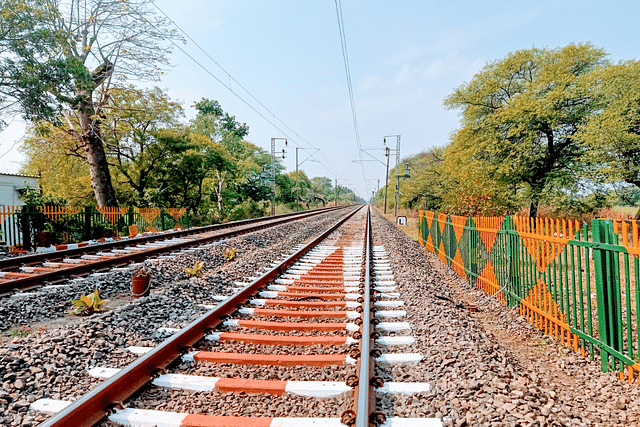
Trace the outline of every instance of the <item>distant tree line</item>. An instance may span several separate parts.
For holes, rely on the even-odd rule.
[[[551,49],[535,48],[516,51],[497,61],[488,64],[468,82],[462,85],[443,101],[447,108],[461,111],[460,128],[455,131],[446,146],[433,148],[404,160],[410,163],[412,178],[401,184],[401,205],[408,207],[419,207],[464,215],[496,215],[528,209],[530,216],[535,217],[541,204],[553,205],[570,214],[594,210],[615,204],[637,206],[640,199],[640,61],[611,62],[604,50],[585,43]],[[383,200],[383,190],[376,194],[376,202]],[[389,177],[395,177],[396,171],[392,170]]]
[[[169,64],[170,42],[180,40],[168,21],[154,13],[150,0],[2,0],[0,8],[0,129],[13,114],[19,114],[32,123],[22,149],[28,158],[23,173],[42,173],[42,185],[48,195],[74,204],[107,206],[130,205],[145,207],[185,207],[212,220],[236,219],[264,214],[272,194],[272,178],[263,172],[271,160],[267,152],[245,140],[250,128],[222,109],[217,101],[205,98],[194,104],[197,116],[186,124],[183,107],[158,88],[142,89],[127,82],[132,80],[153,81],[161,78]],[[294,209],[323,205],[334,198],[335,191],[329,178],[309,178],[301,171],[296,191],[295,176],[283,173],[283,165],[276,164],[276,202]],[[350,189],[338,188],[339,198],[350,201],[360,201]]]

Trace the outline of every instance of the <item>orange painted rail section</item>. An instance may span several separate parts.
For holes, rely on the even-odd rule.
[[[311,308],[327,308],[338,307],[342,308],[346,307],[346,301],[299,301],[287,300],[269,299],[265,299],[265,305],[302,308],[306,307]]]
[[[234,341],[267,345],[299,345],[303,346],[316,345],[344,345],[347,341],[347,337],[315,336],[293,336],[271,335],[252,334],[232,333],[225,332],[220,334],[220,341]]]
[[[314,297],[326,299],[344,299],[347,295],[343,293],[318,293],[308,292],[304,293],[294,292],[283,292],[281,291],[277,293],[279,297],[288,297],[292,298],[305,297]]]
[[[254,310],[254,314],[264,316],[292,317],[315,318],[347,318],[347,311],[304,311],[286,310],[266,309],[262,309],[256,308]]]
[[[294,330],[307,330],[330,331],[346,330],[348,323],[319,322],[317,323],[307,322],[284,322],[264,321],[242,320],[237,320],[237,324],[242,327],[269,330],[289,331]]]
[[[223,364],[241,364],[264,365],[291,366],[320,366],[343,365],[347,362],[347,354],[337,355],[333,354],[321,355],[290,355],[268,354],[240,353],[218,352],[207,352],[201,351],[193,354],[193,359],[198,362],[216,363]]]

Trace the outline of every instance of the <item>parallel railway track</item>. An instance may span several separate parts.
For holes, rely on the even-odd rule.
[[[386,383],[374,375],[375,363],[392,363],[419,359],[420,355],[382,354],[377,345],[402,345],[407,340],[381,336],[385,332],[407,327],[401,322],[384,322],[385,318],[396,318],[402,316],[402,310],[385,310],[385,308],[403,306],[394,290],[392,273],[383,248],[372,246],[369,208],[351,212],[308,244],[156,347],[137,350],[145,354],[122,370],[103,368],[95,369],[92,374],[105,377],[105,381],[74,403],[44,400],[36,401],[31,408],[55,413],[40,426],[53,427],[94,426],[107,419],[116,424],[138,426],[244,426],[357,426],[382,425],[396,427],[441,425],[438,419],[389,418],[375,409],[376,393],[419,392],[430,389],[427,383]],[[150,383],[157,387],[176,388],[198,391],[214,390],[231,393],[261,393],[278,396],[288,393],[311,397],[341,397],[345,401],[340,418],[296,418],[248,417],[211,414],[205,407],[198,413],[179,413],[136,408],[135,400]],[[342,381],[286,381],[275,378],[260,379],[260,374],[270,366],[304,369],[322,366],[345,371]],[[195,376],[176,371],[181,360],[204,364],[250,365],[254,371],[250,378]],[[286,354],[265,350],[275,346],[292,346]],[[244,352],[234,347],[236,342],[249,347],[264,351]],[[315,345],[310,353],[300,354],[294,350]],[[344,365],[356,366],[345,370]]]
[[[274,217],[243,220],[186,230],[167,232],[99,243],[55,252],[35,254],[19,257],[0,259],[0,296],[57,282],[72,277],[106,270],[110,268],[128,264],[189,247],[201,245],[217,240],[297,220],[311,217],[345,207],[332,207],[310,211],[281,215]]]

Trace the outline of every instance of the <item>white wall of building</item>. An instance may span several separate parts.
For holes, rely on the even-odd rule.
[[[23,190],[28,187],[33,188],[38,188],[38,177],[32,176],[0,173],[0,205],[11,206],[25,205],[24,201],[20,197],[19,190]]]

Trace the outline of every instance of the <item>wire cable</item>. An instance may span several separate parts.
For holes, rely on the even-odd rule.
[[[336,11],[340,35],[343,58],[350,101],[354,129],[359,158],[365,186],[365,190],[368,194],[368,187],[363,162],[361,145],[354,98],[348,55],[344,25],[341,4],[341,0],[335,0]]]
[[[279,131],[296,145],[302,149],[308,152],[309,149],[320,149],[307,141],[303,138],[282,120],[258,99],[236,79],[218,62],[207,52],[173,20],[152,0],[151,4],[195,46],[208,58],[228,76],[229,84],[225,83],[187,53],[178,45],[172,40],[168,40],[188,57],[191,59],[206,72],[238,98],[261,117]],[[231,88],[231,81],[234,82],[274,118],[270,120],[250,104]],[[321,156],[327,164],[326,165],[321,161],[319,161],[329,172],[341,178],[321,151],[320,152]],[[291,137],[276,125],[276,120],[280,123],[295,135],[296,139]],[[302,141],[308,146],[305,147],[298,143],[298,139]]]

